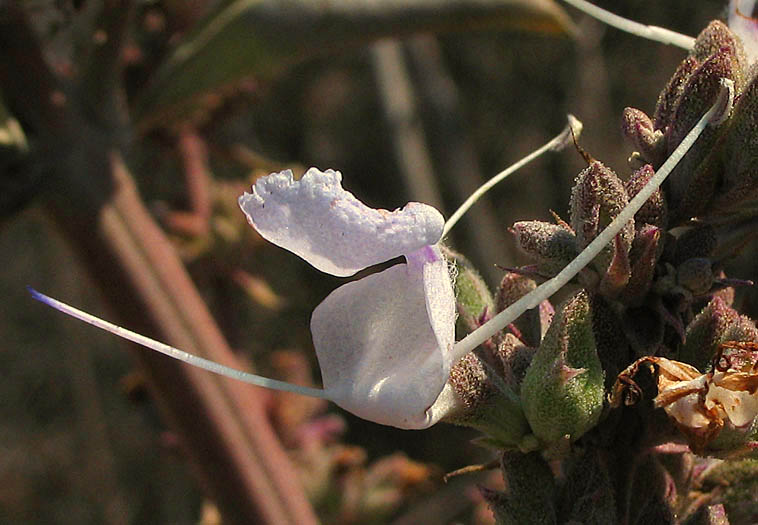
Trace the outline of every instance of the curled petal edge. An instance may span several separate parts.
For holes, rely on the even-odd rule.
[[[339,171],[310,168],[300,180],[295,180],[291,171],[287,170],[258,179],[250,192],[239,197],[239,205],[251,225],[267,240],[298,255],[320,271],[341,277],[350,276],[365,268],[437,243],[441,237],[444,226],[444,219],[438,210],[425,204],[412,202],[394,211],[370,208],[341,186],[342,176]]]

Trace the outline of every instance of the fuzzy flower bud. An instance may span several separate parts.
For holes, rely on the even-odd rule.
[[[633,307],[641,306],[651,287],[655,274],[655,269],[661,250],[661,229],[646,223],[638,232],[633,243],[629,256],[633,262],[628,283],[620,298],[623,303]]]
[[[538,347],[551,322],[555,311],[549,301],[545,300],[535,309],[529,310],[512,323],[511,329],[521,341],[530,346]],[[537,287],[535,281],[525,276],[512,272],[506,272],[499,286],[496,297],[496,308],[499,313]]]
[[[527,418],[534,434],[539,440],[547,444],[553,444],[565,438],[574,441],[596,424],[603,406],[603,371],[597,353],[592,327],[592,317],[589,299],[586,292],[580,292],[560,307],[527,372],[521,387],[522,401]]]
[[[666,141],[668,153],[672,152],[702,115],[715,101],[719,93],[722,79],[734,80],[738,90],[742,83],[742,75],[740,61],[733,48],[723,47],[699,65],[685,84],[670,125],[666,132]],[[717,155],[711,154],[716,142],[722,126],[715,126],[706,130],[699,139],[697,145],[690,150],[671,173],[667,187],[669,201],[677,223],[703,212],[712,199],[721,170]]]
[[[745,67],[747,60],[742,42],[728,26],[719,20],[715,20],[710,22],[706,28],[701,31],[696,40],[692,53],[697,60],[701,62],[705,60],[725,47],[728,47],[734,50],[734,54],[741,69]]]
[[[624,185],[612,170],[598,161],[594,161],[577,176],[572,192],[570,203],[570,224],[576,235],[577,249],[583,249],[625,208],[629,201]],[[634,221],[630,220],[618,236],[622,244],[623,249],[628,252],[634,237]],[[606,249],[605,256],[598,256],[605,261],[600,266],[605,269],[613,256]]]
[[[475,428],[485,434],[479,441],[498,449],[508,449],[519,448],[526,437],[530,435],[529,428],[517,395],[517,387],[509,370],[504,368],[502,360],[488,353],[485,348],[481,347],[463,357],[451,370],[449,381],[457,398],[463,405],[462,409],[447,416],[444,420],[449,423]]]
[[[679,359],[701,370],[706,370],[722,343],[733,340],[758,342],[758,330],[750,319],[741,315],[718,297],[714,297],[687,327],[686,340],[679,353]]]
[[[758,129],[758,76],[754,76],[738,100],[726,138],[725,147],[725,164],[723,190],[714,203],[714,210],[722,212],[734,212],[735,208],[745,203],[754,202],[758,197],[758,143],[754,140]]]
[[[635,226],[639,229],[645,224],[656,226],[660,228],[665,228],[668,221],[668,207],[662,191],[659,187],[634,216]],[[653,176],[655,172],[650,164],[646,164],[632,174],[629,179],[625,184],[625,188],[630,199],[637,195]]]
[[[698,67],[698,62],[696,58],[692,56],[688,56],[685,60],[680,63],[667,85],[660,94],[657,102],[654,117],[654,126],[656,130],[666,130],[670,125],[678,102],[681,96],[687,81],[692,74]]]
[[[641,158],[646,162],[659,167],[665,159],[665,142],[663,132],[654,128],[654,124],[651,118],[641,110],[629,107],[623,109],[622,120],[622,132],[638,152]]]
[[[540,268],[549,274],[557,273],[577,255],[576,240],[574,234],[562,225],[557,225],[541,221],[522,221],[514,223],[513,228],[518,246],[528,255],[537,260]]]

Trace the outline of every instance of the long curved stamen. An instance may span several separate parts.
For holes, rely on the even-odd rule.
[[[445,224],[442,236],[443,239],[460,219],[471,207],[476,202],[488,191],[497,184],[519,169],[537,158],[546,152],[551,151],[560,151],[568,145],[572,143],[572,136],[578,138],[582,129],[582,124],[574,115],[568,114],[568,125],[555,137],[544,145],[496,175],[490,179],[481,186],[455,211]]]
[[[693,37],[688,36],[657,26],[647,25],[629,20],[598,7],[584,0],[563,0],[567,3],[602,22],[606,24],[631,34],[647,39],[669,45],[673,45],[689,51],[693,49],[695,40]]]
[[[645,186],[629,203],[624,209],[575,259],[554,277],[517,301],[460,341],[453,348],[454,361],[457,361],[515,320],[526,311],[535,307],[563,287],[600,253],[613,239],[656,190],[693,145],[708,124],[719,125],[730,113],[734,98],[734,83],[730,80],[722,78],[722,88],[715,103],[698,122]]]
[[[33,298],[55,309],[89,324],[145,347],[202,369],[237,380],[254,385],[266,388],[296,393],[311,397],[329,399],[328,394],[325,390],[300,386],[281,381],[271,379],[228,367],[212,361],[199,357],[123,328],[59,301],[28,287],[29,291]]]

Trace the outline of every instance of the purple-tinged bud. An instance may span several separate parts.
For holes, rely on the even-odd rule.
[[[475,428],[486,435],[482,441],[496,448],[518,448],[525,437],[530,436],[529,426],[526,420],[517,394],[518,386],[513,379],[513,373],[504,373],[502,361],[490,354],[481,347],[463,357],[452,369],[449,380],[456,395],[463,405],[463,409],[445,418],[445,422]]]
[[[686,362],[700,370],[707,370],[722,343],[729,341],[758,341],[758,332],[752,320],[745,316],[741,315],[718,297],[714,297],[709,303],[692,321],[687,327],[685,343],[681,347],[679,354],[679,360]]]
[[[739,60],[732,47],[723,47],[703,61],[691,75],[685,85],[678,103],[670,126],[667,132],[667,141],[668,153],[672,152],[698,120],[713,104],[721,89],[721,79],[726,78],[734,81],[736,90],[740,92],[743,80]]]
[[[679,66],[665,88],[660,94],[657,102],[653,120],[654,120],[654,129],[665,131],[671,124],[677,105],[688,80],[697,68],[699,64],[698,60],[692,56],[688,56]]]
[[[735,54],[739,61],[740,65],[744,67],[747,62],[742,42],[729,28],[727,25],[720,21],[715,20],[710,22],[706,28],[702,30],[696,39],[692,54],[699,62],[703,62],[709,57],[718,52],[724,47],[728,47],[735,50]]]
[[[518,246],[528,255],[540,262],[540,267],[549,271],[559,271],[578,254],[576,247],[576,239],[573,233],[562,226],[540,221],[522,221],[514,223],[513,228]]]
[[[717,234],[716,230],[710,225],[701,223],[687,230],[676,239],[675,250],[673,257],[673,265],[679,265],[690,259],[700,257],[709,257],[713,255],[718,243]]]
[[[582,291],[564,303],[557,312],[527,371],[521,386],[522,402],[527,419],[534,435],[547,446],[553,445],[565,440],[574,441],[597,424],[603,405],[603,371],[597,353],[592,327],[592,316],[588,294]]]
[[[711,289],[714,283],[714,278],[711,261],[706,258],[690,258],[677,267],[677,284],[691,292],[693,296],[697,297],[706,295]]]
[[[520,385],[533,358],[536,351],[536,347],[527,346],[519,339],[514,334],[507,333],[499,343],[495,355],[503,371],[503,376],[506,383],[510,385]]]
[[[536,348],[540,343],[551,322],[554,311],[549,301],[545,299],[539,307],[526,312],[512,323],[511,328],[517,337],[527,345]],[[522,297],[536,288],[535,281],[523,275],[511,272],[507,272],[502,279],[496,295],[496,308],[499,313]]]
[[[498,288],[496,295],[496,306],[498,313],[514,303],[522,297],[535,289],[537,285],[534,280],[519,274],[511,272],[506,272]]]
[[[659,187],[634,216],[635,226],[639,229],[645,224],[649,224],[661,228],[665,228],[668,221],[668,207],[662,191]],[[649,163],[634,172],[625,184],[625,188],[630,200],[636,196],[648,182],[655,172]]]
[[[619,298],[621,302],[631,307],[641,306],[649,292],[655,275],[655,270],[660,254],[661,229],[646,223],[638,232],[630,250],[630,258],[633,262],[629,282]]]
[[[707,128],[700,137],[697,143],[683,158],[669,176],[666,192],[676,223],[702,213],[713,198],[716,186],[721,173],[720,158],[713,152],[719,133],[726,127],[720,126]],[[724,47],[703,62],[690,77],[685,86],[670,125],[666,133],[666,142],[669,154],[674,150],[694,125],[712,105],[721,91],[721,79],[729,79],[734,81],[738,91],[743,83],[739,62],[732,48]]]
[[[598,161],[594,161],[576,177],[570,201],[570,224],[576,235],[576,245],[577,249],[583,249],[625,208],[629,201],[624,185],[612,170]],[[628,252],[634,237],[634,220],[630,220],[621,231],[619,235],[623,248]],[[613,248],[608,248],[598,256],[596,264],[601,273],[605,270],[613,257],[612,252]]]
[[[758,74],[750,82],[737,101],[726,137],[724,154],[725,164],[724,179],[722,189],[713,204],[713,211],[725,214],[737,212],[744,203],[758,201],[758,141],[754,140],[758,132]]]
[[[545,460],[537,453],[524,454],[517,452],[505,452],[502,459],[502,469],[508,492],[500,492],[480,487],[480,491],[495,515],[497,525],[521,525],[526,523],[545,524],[553,524],[558,522],[555,508],[556,490],[553,474]]]
[[[606,271],[602,276],[598,286],[598,292],[606,297],[613,298],[617,297],[627,285],[629,281],[631,273],[631,263],[629,257],[629,247],[625,245],[619,233],[614,239],[612,257]]]
[[[643,161],[658,167],[665,161],[665,155],[666,151],[664,135],[661,130],[656,130],[652,121],[649,116],[639,109],[628,107],[623,110],[622,119],[622,132],[632,145],[638,152]]]

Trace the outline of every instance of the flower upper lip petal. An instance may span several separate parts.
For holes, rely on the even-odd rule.
[[[257,180],[251,192],[243,194],[239,199],[239,204],[252,226],[267,240],[296,254],[321,271],[337,276],[350,276],[365,268],[437,243],[442,235],[445,220],[436,208],[420,203],[410,203],[403,208],[393,211],[379,210],[368,207],[341,186],[341,175],[339,171],[310,168],[300,180],[295,180],[290,169]]]

